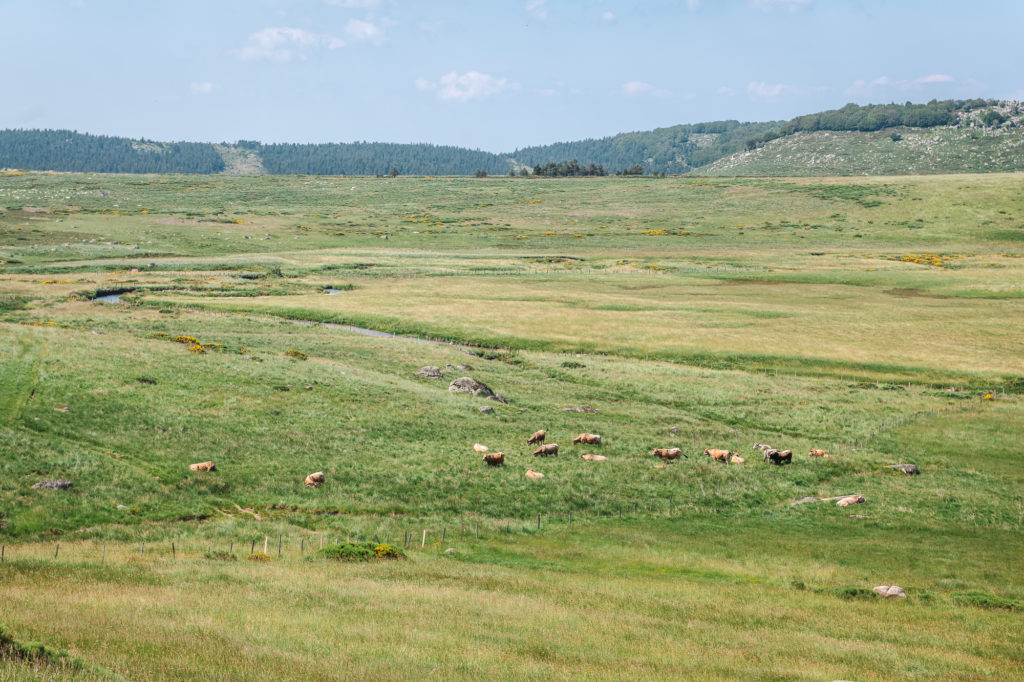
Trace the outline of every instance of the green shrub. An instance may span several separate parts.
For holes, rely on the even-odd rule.
[[[876,597],[875,593],[871,590],[866,588],[855,586],[846,586],[844,587],[836,588],[831,592],[842,599],[867,599]]]
[[[308,359],[308,355],[302,351],[296,350],[285,350],[285,355],[294,360],[299,360],[299,361]]]
[[[258,552],[254,552],[247,557],[248,560],[258,562],[270,562],[270,556],[261,552],[256,551]]]
[[[373,559],[402,559],[406,557],[401,549],[383,543],[379,544],[371,542],[342,542],[335,545],[331,545],[318,550],[314,556],[320,558],[342,561],[369,561]]]

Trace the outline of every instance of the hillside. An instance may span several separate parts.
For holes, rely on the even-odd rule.
[[[1019,103],[977,99],[934,101],[924,104],[847,105],[839,109],[804,115],[785,122],[742,123],[735,120],[698,123],[525,148],[502,154],[443,145],[372,142],[306,144],[271,144],[242,140],[235,143],[160,142],[84,134],[63,130],[0,130],[0,169],[125,173],[180,173],[254,175],[462,175],[528,173],[541,166],[577,161],[570,169],[598,166],[609,174],[632,167],[646,174],[767,175],[839,175],[1014,171],[1024,169],[1024,112]]]
[[[753,139],[750,146],[757,146],[717,160],[698,170],[697,174],[717,176],[778,176],[885,175],[988,172],[1014,172],[1024,170],[1024,111],[1016,102],[1001,102],[980,108],[955,112],[954,123],[930,127],[885,127],[875,130],[800,130],[762,143]]]

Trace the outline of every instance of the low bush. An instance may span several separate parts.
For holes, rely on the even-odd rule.
[[[343,561],[369,561],[373,559],[404,559],[406,554],[400,549],[384,543],[378,544],[371,542],[342,542],[319,549],[313,557]]]

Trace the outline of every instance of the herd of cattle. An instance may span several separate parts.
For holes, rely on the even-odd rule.
[[[560,450],[557,443],[545,443],[547,435],[546,430],[539,430],[526,439],[527,444],[539,446],[531,453],[535,456],[557,456]],[[764,462],[779,465],[792,463],[792,450],[777,450],[765,444],[757,443],[752,448],[762,452]],[[714,461],[730,464],[744,464],[745,460],[738,453],[723,449],[708,448],[702,454],[709,457]],[[670,461],[689,457],[679,448],[654,448],[651,454],[661,459],[663,463],[655,468],[665,468]],[[487,446],[477,443],[473,446],[475,451],[482,453],[482,459],[488,466],[504,466],[505,454],[501,452],[492,453]],[[602,446],[602,436],[596,434],[582,433],[572,440],[573,445],[583,445]],[[325,482],[325,475],[322,471],[307,475],[304,482],[307,487],[318,487]],[[191,471],[215,471],[216,467],[212,461],[190,464]],[[579,457],[587,461],[606,461],[607,457],[590,453],[583,453]],[[811,449],[808,456],[826,459],[830,459],[831,455],[820,449]],[[545,476],[529,467],[526,473],[526,478],[539,479]]]
[[[527,444],[539,446],[531,453],[535,456],[557,456],[559,451],[558,443],[544,443],[547,436],[546,430],[539,430],[526,439]],[[777,450],[769,445],[757,443],[752,448],[762,452],[764,462],[779,465],[792,463],[792,450]],[[723,449],[708,448],[702,453],[713,460],[729,464],[744,464],[745,460],[738,453]],[[651,454],[661,459],[663,463],[655,468],[665,468],[669,461],[689,457],[679,448],[654,448]],[[505,454],[501,452],[492,453],[487,446],[476,442],[473,449],[482,454],[482,459],[488,466],[504,466]],[[602,445],[602,436],[596,434],[582,433],[572,440],[573,445],[581,444],[598,446]],[[584,453],[579,456],[586,461],[605,461],[607,457],[590,453]],[[833,457],[821,449],[810,449],[809,456],[825,459]],[[527,477],[533,479],[543,478],[543,474],[530,468],[526,473]]]

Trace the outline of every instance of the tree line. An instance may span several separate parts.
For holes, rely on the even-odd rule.
[[[65,130],[19,130],[0,130],[0,168],[11,168],[73,172],[148,173],[194,173],[205,174],[222,172],[225,166],[222,157],[211,144],[186,142],[168,143],[86,134]]]
[[[748,139],[745,145],[747,149],[754,149],[772,140],[799,132],[828,131],[851,131],[872,132],[887,128],[904,126],[925,128],[950,125],[957,122],[959,113],[998,104],[997,100],[974,99],[970,100],[948,100],[938,101],[934,99],[925,104],[915,104],[909,101],[904,104],[860,105],[850,103],[839,109],[801,116],[784,123],[776,130]]]

